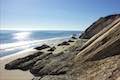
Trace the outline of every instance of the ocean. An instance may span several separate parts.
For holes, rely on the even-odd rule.
[[[37,46],[39,46],[34,44],[38,42],[42,42],[42,43],[47,41],[50,40],[57,40],[62,39],[60,40],[67,39],[74,34],[79,35],[80,35],[81,32],[79,31],[54,31],[56,30],[50,31],[49,30],[45,31],[40,30],[34,31],[27,31],[11,30],[0,30],[0,57],[3,57],[8,55],[13,54],[17,52],[21,51],[25,49]]]

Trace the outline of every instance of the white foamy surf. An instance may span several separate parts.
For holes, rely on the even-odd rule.
[[[12,54],[15,54],[26,49],[31,48],[37,46],[39,46],[43,44],[49,44],[47,45],[55,44],[59,43],[70,38],[70,36],[68,37],[60,37],[48,39],[41,40],[27,41],[18,42],[14,43],[2,44],[1,43],[0,50],[0,57],[8,56]]]

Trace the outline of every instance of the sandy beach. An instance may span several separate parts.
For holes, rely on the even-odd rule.
[[[24,50],[14,54],[0,58],[0,80],[30,80],[34,77],[29,71],[15,70],[6,70],[5,68],[5,64],[9,63],[10,62],[19,58],[21,58],[37,52],[38,52],[40,51],[33,48],[29,48],[29,49]],[[60,53],[61,52],[73,45],[74,45],[75,42],[70,43],[70,45],[64,46],[57,46],[59,42],[60,43],[64,41],[66,40],[58,40],[54,42],[56,43],[54,44],[50,44],[50,42],[53,43],[51,41],[47,42],[51,47],[54,46],[56,47],[56,50],[52,53],[55,54]],[[39,50],[46,53],[49,48],[47,49]],[[41,43],[38,43],[39,46]],[[76,39],[75,41],[77,41]]]
[[[34,76],[28,72],[30,71],[13,70],[6,70],[4,69],[5,65],[5,64],[9,63],[9,62],[14,60],[18,58],[26,56],[35,52],[37,52],[37,51],[33,49],[29,49],[15,54],[14,54],[0,59],[0,80],[29,80]]]

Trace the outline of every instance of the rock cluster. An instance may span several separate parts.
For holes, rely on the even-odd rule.
[[[32,73],[34,76],[38,76],[53,75],[62,75],[66,74],[69,70],[71,65],[72,65],[71,59],[73,59],[73,57],[79,52],[75,52],[71,53],[67,51],[64,51],[57,54],[52,54],[52,52],[49,52],[49,51],[53,51],[57,48],[53,47],[48,49],[48,52],[49,53],[39,52],[35,53],[22,58],[20,58],[9,63],[5,65],[5,69],[10,70],[15,69],[19,69],[24,71],[29,70],[31,74]],[[75,47],[77,47],[79,42],[75,45],[70,47],[70,50],[74,50]]]

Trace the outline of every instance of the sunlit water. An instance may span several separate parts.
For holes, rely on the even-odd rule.
[[[17,31],[1,30],[0,33],[0,57],[2,57],[8,55],[13,54],[22,50],[24,50],[24,49],[33,47],[38,46],[38,43],[42,43],[41,44],[49,41],[50,40],[55,40],[55,41],[61,39],[61,40],[66,39],[67,39],[73,34],[80,34],[80,31]],[[54,41],[51,42],[51,43],[53,42],[54,44]]]

